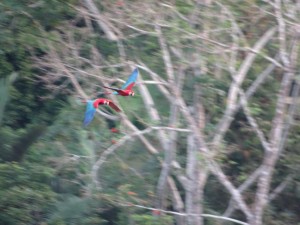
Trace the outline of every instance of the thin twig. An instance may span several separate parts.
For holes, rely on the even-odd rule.
[[[97,188],[100,189],[101,189],[100,183],[98,177],[98,171],[100,168],[105,162],[108,156],[113,153],[116,149],[123,145],[123,144],[134,137],[139,135],[143,135],[147,133],[149,133],[156,130],[169,130],[181,132],[190,132],[190,130],[189,129],[185,129],[168,127],[150,127],[144,130],[135,132],[127,135],[123,137],[115,144],[111,146],[102,153],[100,157],[93,166],[91,174],[94,182],[95,183]]]
[[[118,203],[122,206],[129,207],[135,207],[149,210],[153,211],[157,211],[168,214],[184,216],[189,216],[202,217],[213,218],[217,219],[230,221],[235,223],[245,225],[249,225],[248,223],[238,220],[222,216],[215,215],[209,214],[191,214],[183,213],[172,211],[165,210],[149,207],[141,205],[131,204]]]

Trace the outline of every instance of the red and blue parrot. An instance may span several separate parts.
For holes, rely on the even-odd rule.
[[[109,106],[116,111],[119,112],[121,111],[119,107],[116,105],[110,100],[103,98],[97,98],[99,99],[91,100],[86,101],[87,105],[86,108],[85,115],[83,123],[84,127],[86,127],[93,119],[97,109],[99,105],[107,105]]]
[[[124,85],[120,88],[122,89],[108,87],[106,86],[102,86],[105,88],[109,89],[114,90],[113,94],[117,95],[126,96],[134,96],[135,93],[134,92],[132,89],[136,82],[139,72],[137,67],[131,74]]]

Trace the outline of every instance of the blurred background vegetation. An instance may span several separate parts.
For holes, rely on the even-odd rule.
[[[56,90],[54,84],[51,89],[39,77],[45,73],[37,67],[33,58],[46,56],[47,52],[46,41],[58,44],[54,32],[58,32],[71,23],[80,32],[88,26],[78,18],[76,8],[83,4],[78,0],[1,0],[0,5],[0,179],[0,224],[7,225],[69,225],[74,224],[87,225],[98,224],[117,225],[175,224],[171,216],[153,216],[151,211],[122,206],[122,202],[152,206],[156,184],[160,170],[160,166],[155,157],[144,150],[143,144],[137,140],[128,142],[126,146],[111,156],[111,160],[102,169],[103,173],[101,179],[103,189],[99,192],[93,189],[90,175],[94,155],[109,147],[113,141],[121,137],[121,133],[111,133],[110,128],[118,126],[119,122],[112,124],[99,115],[87,129],[82,129],[82,122],[85,106],[72,93],[72,85],[65,84],[66,91]],[[278,184],[288,176],[292,176],[293,180],[268,208],[265,217],[266,224],[279,225],[300,223],[300,178],[299,173],[300,151],[300,127],[297,119],[286,144],[285,153],[278,163],[273,183]],[[226,148],[230,153],[220,156],[220,161],[233,182],[237,184],[246,179],[246,174],[260,164],[261,148],[258,138],[249,136],[249,131],[244,114],[240,112],[231,126],[231,131],[226,136]],[[184,87],[184,96],[188,99],[193,97],[189,90],[197,81],[203,85],[203,96],[207,99],[204,103],[211,121],[206,128],[209,132],[214,126],[225,104],[225,94],[230,83],[230,77],[223,76],[222,79],[205,74],[200,78],[188,78]],[[268,129],[273,114],[275,90],[278,86],[279,71],[275,71],[269,82],[257,92],[252,102],[251,109],[261,123],[263,129]],[[127,51],[137,54],[152,68],[159,74],[163,74],[163,66],[159,53],[159,43],[150,37],[138,36],[124,42]],[[240,23],[250,44],[265,26],[264,21],[254,26],[248,21],[255,20],[255,12],[250,10],[252,4],[261,5],[262,1],[224,1],[240,19]],[[226,209],[227,193],[216,185],[212,176],[205,190],[205,212],[220,213]],[[105,38],[100,30],[97,37],[86,37],[91,44],[113,62],[118,51],[116,45]],[[140,129],[148,118],[139,119],[145,112],[140,99],[136,99],[128,107],[126,103],[120,103],[126,110],[131,110],[129,116]],[[152,86],[151,91],[162,115],[168,115],[169,108],[165,107],[156,88]],[[194,8],[189,1],[175,0],[175,4],[178,11],[184,15]],[[255,76],[265,65],[263,60],[250,70],[249,83]],[[178,154],[185,152],[185,137],[178,138]],[[178,29],[166,34],[175,44]],[[213,67],[216,55],[211,54],[208,67]],[[220,224],[207,220],[207,224]],[[224,23],[219,26],[226,28],[228,24]],[[99,9],[104,9],[99,0]],[[108,70],[107,77],[114,72]],[[249,200],[253,197],[249,189]],[[128,1],[128,4],[135,4],[135,1]],[[115,5],[122,1],[112,1]],[[266,19],[265,23],[269,24],[270,20]],[[183,165],[186,160],[182,157]]]

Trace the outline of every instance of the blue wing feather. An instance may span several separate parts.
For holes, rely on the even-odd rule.
[[[85,110],[85,115],[84,119],[83,124],[85,127],[93,120],[96,110],[93,105],[93,103],[94,101],[89,100],[88,102],[87,100],[86,112]]]
[[[124,85],[120,88],[123,90],[125,90],[131,83],[136,82],[137,77],[139,73],[138,68],[136,68],[131,74]]]

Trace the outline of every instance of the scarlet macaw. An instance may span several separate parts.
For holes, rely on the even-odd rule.
[[[97,98],[99,99],[91,100],[86,101],[87,104],[83,124],[85,127],[93,120],[96,110],[97,109],[99,105],[107,105],[114,109],[115,111],[119,112],[121,111],[119,107],[116,105],[110,100],[103,98]]]
[[[137,77],[139,73],[138,68],[136,68],[129,77],[125,84],[120,88],[122,89],[108,87],[106,86],[102,86],[105,88],[109,89],[114,90],[113,94],[124,96],[134,96],[135,93],[134,92],[132,89],[132,88],[135,84]]]

